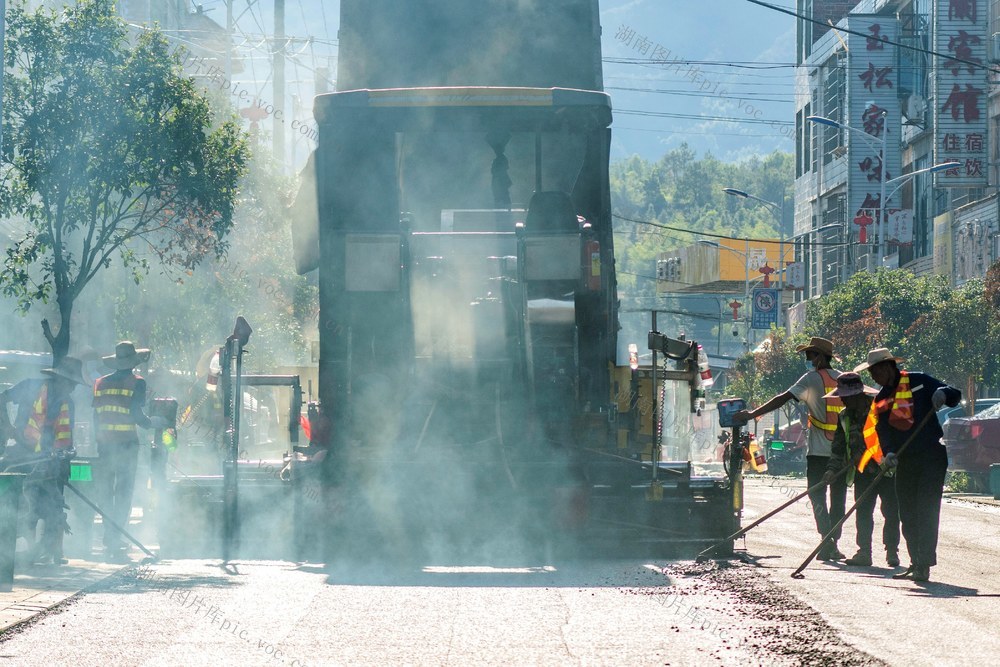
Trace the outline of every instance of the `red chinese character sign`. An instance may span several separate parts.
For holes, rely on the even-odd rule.
[[[894,17],[853,14],[848,17],[848,26],[852,31],[848,36],[848,117],[842,120],[855,131],[846,132],[848,151],[848,198],[849,212],[859,243],[876,243],[881,203],[882,183],[901,174],[900,131],[900,108],[897,75],[896,48],[891,42],[897,42],[898,24]],[[892,185],[887,188],[887,207],[899,208],[899,194]],[[881,154],[883,140],[885,144],[885,156]],[[823,128],[828,132],[834,128]]]
[[[933,83],[935,106],[935,143],[933,155],[935,163],[954,161],[961,163],[958,168],[935,173],[936,185],[946,187],[983,187],[987,185],[987,162],[988,92],[986,68],[988,15],[986,0],[938,0],[934,17],[933,32],[934,49],[948,57],[934,59]]]

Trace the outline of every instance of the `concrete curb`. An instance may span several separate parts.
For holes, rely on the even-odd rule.
[[[107,579],[134,565],[112,564],[74,559],[70,559],[68,564],[60,566],[38,566],[31,568],[21,568],[15,573],[13,591],[0,592],[0,639],[9,631]]]

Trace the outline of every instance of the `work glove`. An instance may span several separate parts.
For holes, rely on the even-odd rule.
[[[827,470],[824,474],[822,479],[822,483],[827,486],[833,483],[836,476],[836,472],[831,470]]]
[[[165,430],[171,427],[170,423],[165,417],[159,416],[154,416],[150,418],[150,422],[153,428],[157,430]]]
[[[898,464],[898,457],[895,453],[891,452],[884,456],[882,464],[883,467],[889,469],[895,468]]]
[[[932,404],[935,411],[939,410],[946,402],[946,395],[942,388],[938,388],[932,395]]]

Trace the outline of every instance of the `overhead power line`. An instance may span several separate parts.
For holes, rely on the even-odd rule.
[[[995,74],[1000,74],[1000,69],[978,62],[908,44],[893,41],[881,36],[876,37],[871,34],[838,26],[832,26],[819,20],[799,13],[793,10],[784,8],[761,0],[745,0],[759,6],[786,14],[802,20],[844,33],[862,37],[871,40],[921,53],[927,54],[953,62],[961,63],[971,67],[980,68]]]
[[[711,97],[720,99],[739,100],[747,99],[744,97],[707,92],[695,91],[687,91],[664,89],[625,87],[605,86],[605,90],[613,90],[634,92],[664,94],[671,95],[695,97]],[[793,101],[794,95],[790,95],[784,99],[760,97],[753,97],[752,100],[756,102],[765,102],[788,103]]]
[[[681,228],[662,224],[655,222],[635,219],[620,215],[616,213],[612,213],[613,218],[632,223],[650,226],[693,235],[706,237],[776,245],[789,244],[793,244],[793,239],[780,240],[780,239],[769,239],[741,237],[734,237],[727,235]],[[809,242],[809,246],[846,246],[851,245],[851,242]]]
[[[614,110],[614,114],[671,118],[692,120],[726,122],[735,123],[762,124],[772,126],[790,126],[794,125],[794,121],[789,121],[773,119],[744,118],[675,113],[671,112],[661,112],[625,109]]]

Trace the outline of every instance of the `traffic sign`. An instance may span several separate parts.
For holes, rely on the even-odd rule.
[[[774,288],[757,288],[753,290],[751,325],[753,329],[762,329],[769,330],[772,325],[777,325],[779,304],[778,290]]]

